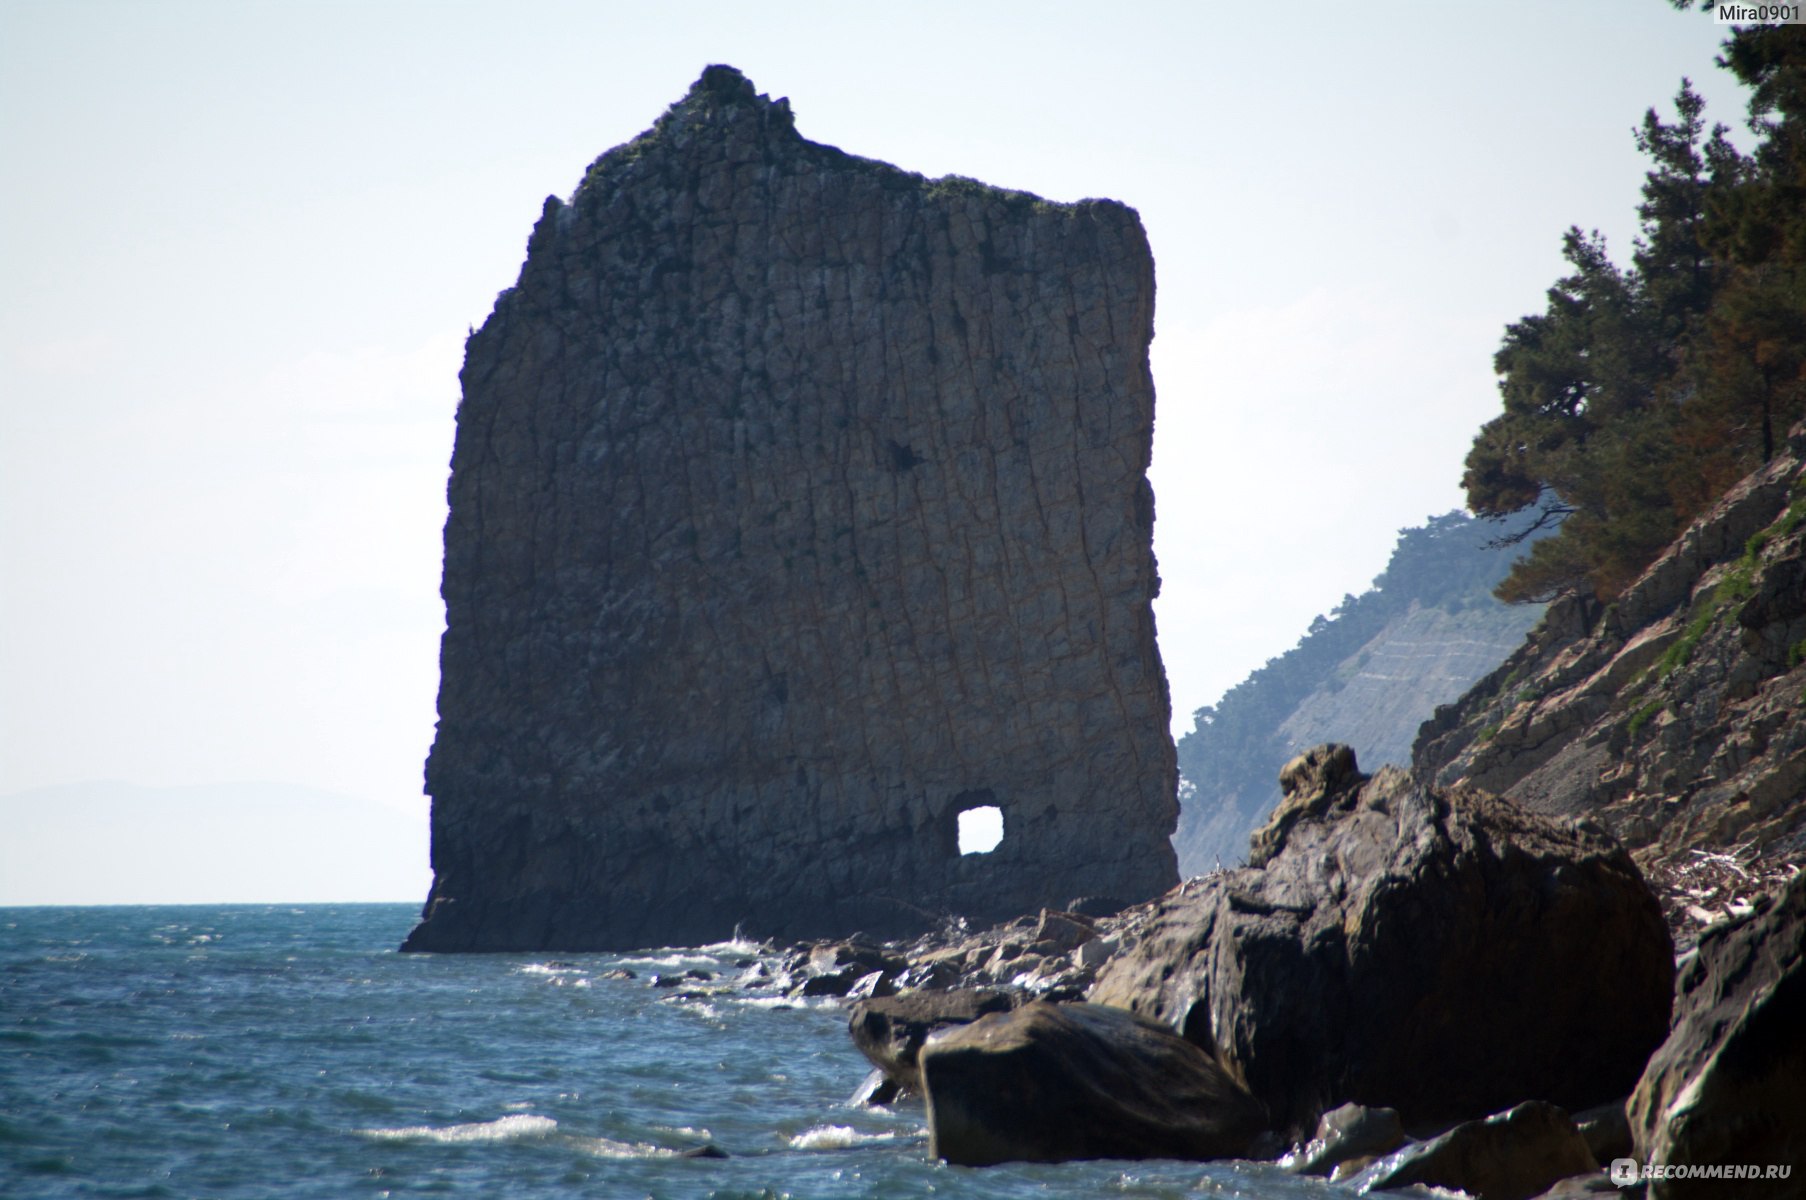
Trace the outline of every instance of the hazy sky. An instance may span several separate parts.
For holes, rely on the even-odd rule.
[[[426,856],[420,766],[432,735],[437,674],[439,543],[462,339],[514,279],[545,195],[568,195],[592,159],[647,127],[711,61],[738,65],[763,92],[790,97],[803,136],[930,175],[956,173],[1062,200],[1109,195],[1139,208],[1157,258],[1156,545],[1167,587],[1157,609],[1177,728],[1381,569],[1398,528],[1458,505],[1461,461],[1473,432],[1498,406],[1490,362],[1504,322],[1541,308],[1568,224],[1602,227],[1625,256],[1643,169],[1630,129],[1690,74],[1718,119],[1740,125],[1742,98],[1712,63],[1720,33],[1709,17],[1648,0],[1246,5],[1045,3],[756,4],[121,3],[0,0],[0,795],[101,779],[164,789],[255,780],[316,789],[409,816],[393,850],[419,872]],[[182,835],[225,856],[284,853],[211,825]],[[49,862],[67,851],[66,833],[21,850]]]

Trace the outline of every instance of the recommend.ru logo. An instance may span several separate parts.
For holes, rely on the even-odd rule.
[[[1640,1165],[1636,1159],[1628,1158],[1613,1159],[1608,1170],[1611,1183],[1620,1187],[1654,1180],[1710,1179],[1717,1180],[1785,1180],[1791,1176],[1792,1164],[1666,1164],[1653,1162]]]

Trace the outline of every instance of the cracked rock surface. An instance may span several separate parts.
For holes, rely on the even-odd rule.
[[[519,280],[467,344],[446,533],[440,725],[428,763],[435,883],[410,949],[609,948],[718,941],[735,932],[786,938],[917,932],[954,913],[990,922],[1089,896],[1139,902],[1174,884],[1175,764],[1150,601],[1159,587],[1151,545],[1152,259],[1136,213],[1112,201],[1057,204],[955,178],[934,181],[802,139],[785,100],[769,101],[733,68],[712,67],[649,132],[597,159],[568,203],[548,198]],[[982,805],[1002,810],[1004,839],[992,853],[962,856],[955,843],[958,813]]]
[[[1121,947],[1100,970],[1087,998],[1154,1018],[1224,1058],[1289,1138],[1307,1138],[1324,1112],[1345,1103],[1394,1108],[1410,1131],[1481,1117],[1526,1100],[1546,1100],[1577,1110],[1624,1095],[1668,1030],[1673,974],[1672,946],[1658,906],[1626,851],[1594,823],[1539,816],[1473,788],[1431,788],[1393,767],[1365,777],[1347,746],[1325,745],[1297,758],[1281,775],[1287,798],[1251,842],[1250,865],[1194,880],[1118,923]]]
[[[1472,783],[1541,813],[1594,816],[1627,845],[1662,895],[1678,942],[1686,946],[1708,924],[1748,912],[1750,898],[1793,875],[1806,853],[1806,569],[1806,424],[1795,426],[1775,460],[1754,471],[1707,510],[1609,608],[1575,596],[1558,601],[1519,651],[1457,701],[1423,725],[1412,753],[1416,772],[1443,785]]]

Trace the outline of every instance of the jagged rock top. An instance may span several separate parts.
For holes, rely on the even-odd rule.
[[[1070,214],[1092,207],[1118,210],[1133,217],[1134,210],[1115,200],[1087,199],[1072,203],[1056,203],[1029,192],[996,187],[957,175],[933,180],[882,161],[849,154],[836,147],[808,140],[798,132],[788,98],[772,99],[735,67],[718,64],[707,67],[685,95],[640,136],[601,155],[589,168],[570,202],[578,209],[631,182],[647,154],[663,142],[682,148],[695,140],[713,140],[736,147],[738,162],[762,162],[778,158],[805,159],[825,167],[862,170],[892,187],[909,190],[928,183],[933,191],[980,193],[992,201]],[[547,204],[563,207],[555,196]]]

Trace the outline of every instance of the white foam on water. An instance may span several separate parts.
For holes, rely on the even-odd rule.
[[[733,997],[732,1003],[744,1007],[775,1010],[782,1009],[798,1009],[808,1007],[803,1000],[780,995],[761,997]]]
[[[713,1133],[706,1128],[687,1126],[655,1126],[653,1128],[661,1132],[699,1140],[703,1142],[713,1141]]]
[[[363,1136],[382,1141],[426,1141],[442,1143],[469,1143],[518,1141],[545,1138],[557,1128],[555,1119],[537,1115],[521,1114],[507,1116],[491,1121],[439,1127],[418,1126],[384,1129],[363,1129],[355,1131]]]
[[[566,964],[544,963],[530,963],[516,969],[522,974],[555,976],[570,975],[585,975],[583,969]]]
[[[646,1143],[627,1143],[601,1137],[588,1138],[569,1138],[567,1144],[572,1148],[599,1158],[616,1159],[654,1159],[679,1157],[683,1152]]]
[[[849,1126],[835,1125],[813,1127],[786,1140],[791,1148],[801,1150],[819,1150],[842,1149],[860,1145],[877,1144],[895,1141],[909,1135],[895,1132],[877,1133],[864,1133]]]
[[[710,956],[693,952],[675,952],[671,953],[624,956],[616,960],[621,964],[667,967],[671,968],[680,967],[712,965],[715,960]]]

